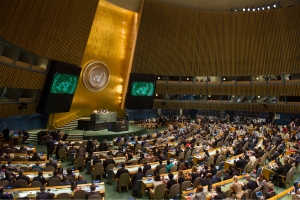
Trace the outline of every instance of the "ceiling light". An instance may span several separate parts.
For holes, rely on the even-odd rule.
[[[273,8],[276,8],[278,6],[275,4],[274,3]]]
[[[189,78],[186,79],[189,80]]]
[[[251,9],[249,8],[247,8],[247,11],[251,11]]]
[[[160,79],[160,77],[157,77],[157,79]]]
[[[158,94],[155,95],[158,96]]]
[[[246,10],[246,8],[243,8],[243,12],[247,11]]]
[[[227,78],[223,78],[224,82],[226,79]]]
[[[235,12],[238,12],[238,8],[237,9],[236,7]]]
[[[267,9],[270,9],[270,6],[268,4]]]
[[[260,9],[261,8],[257,7],[257,11],[260,11]]]
[[[260,98],[260,96],[257,97]]]
[[[266,5],[262,6],[262,10],[265,10],[265,6]]]

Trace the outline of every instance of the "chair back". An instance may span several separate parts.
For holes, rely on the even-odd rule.
[[[262,193],[264,197],[265,195],[268,191],[270,187],[269,186],[269,182],[267,183],[263,186]]]
[[[256,177],[259,177],[262,172],[262,167],[259,167],[256,173]]]
[[[138,162],[138,160],[132,160],[132,165],[136,165]]]
[[[110,164],[109,165],[108,164],[106,168],[106,172],[107,174],[109,170],[114,168],[115,166],[115,164]]]
[[[89,196],[88,199],[98,199],[99,200],[103,198],[99,195],[94,194],[94,195]]]
[[[232,193],[231,189],[230,189],[225,192],[226,198],[230,198],[231,197],[231,193]]]
[[[141,144],[139,143],[137,143],[135,147],[135,155],[140,149],[141,151]]]
[[[39,181],[32,181],[31,183],[31,187],[41,187],[42,185],[43,184]]]
[[[184,162],[180,164],[178,168],[178,171],[184,169],[182,168],[186,165],[185,164]]]
[[[184,160],[188,160],[191,155],[191,151],[189,150],[186,154]]]
[[[20,179],[15,182],[18,183],[21,189],[22,188],[28,188],[29,186],[27,181],[22,179]]]
[[[23,166],[19,168],[21,169],[25,172],[30,172],[30,168],[28,167]]]
[[[193,186],[193,188],[195,188],[199,185],[201,184],[201,177],[197,177],[194,181]]]
[[[199,153],[203,152],[204,150],[204,146],[202,144],[199,149]]]
[[[76,180],[72,177],[68,177],[68,182],[74,182]]]
[[[252,193],[251,198],[253,199],[257,199],[256,194],[256,192],[261,191],[261,187],[257,187]]]
[[[219,141],[217,144],[216,148],[220,147],[222,145],[222,141]]]
[[[44,170],[46,172],[54,172],[55,170],[56,169],[52,166],[46,166]]]
[[[191,182],[192,181],[184,181],[181,185],[181,189],[180,187],[181,192],[185,191],[187,188],[191,188],[192,187]]]
[[[84,158],[80,156],[78,157],[77,157],[75,161],[76,163],[76,168],[80,167],[84,167]]]
[[[153,174],[151,169],[150,169],[146,171],[145,174],[146,177],[149,175],[153,176],[151,175]]]
[[[178,167],[176,166],[178,165],[174,165],[170,170],[169,173],[176,172]]]
[[[124,156],[123,153],[117,153],[116,157],[123,157]]]
[[[248,173],[251,169],[252,164],[250,161],[244,168],[243,172],[246,173]]]
[[[4,187],[8,185],[10,183],[6,180],[2,180],[1,182],[0,180],[0,186],[3,186]]]
[[[224,167],[224,162],[223,161],[221,162],[220,163],[217,169],[220,170],[222,170]]]
[[[22,161],[22,157],[18,156],[14,156],[13,160],[14,158],[14,161]]]
[[[114,175],[113,170],[114,169],[108,169],[107,172],[107,179],[112,179]]]
[[[76,153],[70,153],[69,156],[69,161],[73,163],[75,159],[76,155]]]
[[[194,149],[191,154],[191,156],[194,156],[197,151],[197,149]]]
[[[175,196],[180,192],[180,184],[177,183],[177,184],[172,185],[169,191],[168,197],[172,199],[176,197]]]
[[[57,199],[61,199],[62,200],[66,199],[69,200],[70,198],[70,194],[68,193],[59,193],[56,198]]]
[[[133,190],[136,191],[140,191],[142,186],[142,180],[137,180],[135,183]],[[148,171],[149,171],[149,170],[148,169]]]
[[[34,168],[30,171],[33,172],[41,172],[41,169],[37,168]]]
[[[66,158],[66,150],[64,149],[59,149],[59,158]]]
[[[214,164],[214,156],[210,156],[208,159],[207,164],[209,166],[212,164]]]
[[[249,143],[247,142],[246,142],[243,147],[243,149],[245,152],[248,148]]]
[[[125,173],[121,174],[121,175],[119,179],[119,183],[118,186],[123,187],[124,186],[128,186],[128,185],[130,182],[130,175],[128,173]]]
[[[162,174],[166,174],[166,168],[164,167],[162,167],[159,171],[160,176]]]
[[[217,177],[221,178],[221,177],[223,173],[223,169],[221,170],[219,170],[216,174]]]
[[[74,192],[74,196],[73,199],[85,199],[86,192],[84,191],[86,190],[78,190]]]
[[[165,195],[165,192],[166,184],[162,183],[162,184],[157,185],[154,192],[153,199],[163,199]]]
[[[57,178],[50,178],[48,184],[50,186],[60,186],[60,180]]]
[[[104,174],[103,163],[98,163],[94,166],[94,170],[93,174],[96,175],[100,175]]]
[[[216,161],[215,166],[219,166],[221,161],[223,158],[223,156],[221,155],[219,155]]]
[[[177,160],[180,160],[180,158],[184,158],[184,152],[181,152],[178,156]]]
[[[258,159],[257,159],[252,163],[251,168],[252,170],[256,169],[258,163]]]

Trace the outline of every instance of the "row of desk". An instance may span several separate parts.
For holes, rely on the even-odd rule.
[[[4,192],[11,192],[9,193],[13,194],[13,198],[16,199],[27,197],[35,199],[36,196],[39,191],[40,193],[40,188],[18,188],[14,189],[4,189]],[[55,195],[54,198],[56,198],[58,194],[65,193],[67,193],[71,195],[69,196],[74,196],[74,191],[72,191],[69,185],[65,186],[54,186],[46,187],[47,190]],[[105,195],[105,187],[104,183],[96,183],[96,192],[98,191],[103,198]],[[81,190],[85,190],[86,192],[90,192],[90,185],[92,184],[82,184],[77,186],[77,188]]]

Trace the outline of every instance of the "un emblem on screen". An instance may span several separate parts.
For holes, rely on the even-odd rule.
[[[107,67],[103,62],[99,61],[93,61],[86,66],[83,73],[83,82],[85,86],[88,90],[93,92],[97,92],[105,88],[109,80],[109,72]]]

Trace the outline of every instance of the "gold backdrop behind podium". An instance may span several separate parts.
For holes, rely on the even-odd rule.
[[[93,110],[102,109],[107,109],[110,111],[115,111],[118,113],[118,117],[124,117],[125,110],[121,110],[121,106],[125,85],[129,64],[131,51],[133,43],[133,38],[136,33],[136,26],[137,14],[115,6],[105,1],[100,0],[88,40],[81,65],[82,71],[71,107],[70,112],[66,113],[59,113],[50,115],[48,123],[48,128],[57,128],[81,116],[89,116]],[[102,90],[98,92],[91,92],[84,87],[82,80],[82,76],[85,66],[89,63],[96,60],[104,62],[108,67],[110,75],[110,79],[106,87]]]

